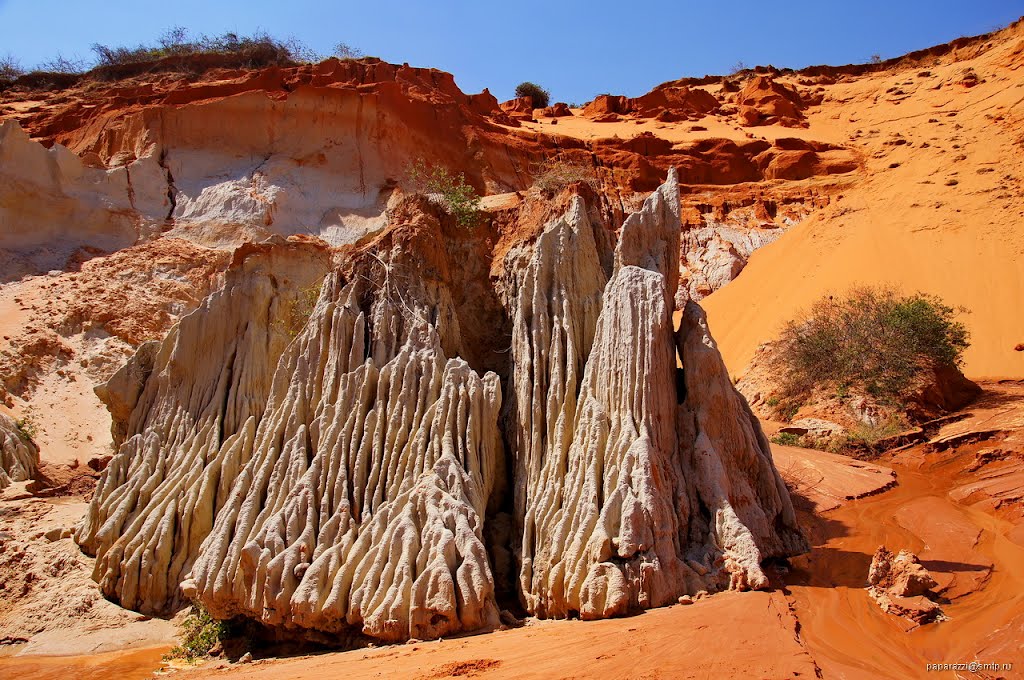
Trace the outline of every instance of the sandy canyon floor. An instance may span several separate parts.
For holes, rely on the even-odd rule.
[[[940,428],[929,440],[869,463],[809,449],[775,446],[776,463],[796,493],[801,515],[812,537],[813,549],[776,574],[773,592],[726,593],[625,618],[592,622],[527,620],[522,627],[486,634],[363,650],[279,659],[258,659],[248,665],[215,660],[193,669],[160,661],[171,642],[173,627],[132,623],[88,635],[89,625],[77,625],[82,642],[64,633],[38,652],[65,655],[0,657],[0,673],[7,677],[64,678],[71,669],[81,678],[141,677],[172,668],[187,678],[226,677],[575,678],[826,677],[830,678],[957,677],[926,672],[926,664],[967,662],[1016,663],[1022,658],[1024,619],[1024,519],[1019,500],[1024,490],[1024,382],[986,382],[984,396],[957,421]],[[882,612],[863,588],[870,559],[878,545],[915,550],[939,583],[947,621],[921,626]],[[60,499],[41,499],[28,508],[19,500],[0,501],[4,528],[41,505],[43,517],[67,517],[76,506]],[[124,646],[133,633],[132,649],[103,652],[105,648]],[[53,543],[73,552],[70,538]],[[88,575],[76,571],[67,577],[83,581]],[[996,672],[978,677],[1014,677]]]

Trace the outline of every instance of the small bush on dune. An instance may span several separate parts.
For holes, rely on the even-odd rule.
[[[533,82],[526,81],[519,84],[514,91],[517,98],[526,97],[530,98],[534,108],[544,108],[550,105],[550,95],[549,91]]]
[[[947,305],[938,297],[922,293],[904,296],[891,289],[873,288],[856,288],[842,298],[828,296],[816,302],[807,313],[787,324],[780,337],[777,359],[782,377],[784,401],[799,401],[819,387],[838,392],[860,391],[886,403],[899,405],[916,379],[926,370],[941,366],[961,366],[963,352],[970,345],[967,327],[954,319],[959,310]]]
[[[481,199],[474,188],[466,182],[463,173],[454,174],[443,166],[429,166],[421,157],[407,168],[407,174],[416,192],[439,197],[440,202],[446,213],[452,216],[461,228],[473,228],[478,223],[481,212]]]

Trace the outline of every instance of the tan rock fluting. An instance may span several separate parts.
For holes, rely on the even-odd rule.
[[[274,325],[305,300],[303,292],[328,269],[325,254],[305,268],[270,246],[229,270],[227,286],[177,325],[161,344],[147,345],[99,391],[111,409],[120,450],[104,474],[77,540],[97,557],[96,576],[105,594],[141,611],[165,611],[197,598],[218,618],[244,616],[278,629],[342,635],[354,632],[389,641],[440,636],[499,625],[493,569],[485,536],[516,535],[520,594],[528,610],[541,616],[599,618],[675,602],[680,595],[706,589],[764,587],[761,560],[800,552],[805,546],[759,426],[733,388],[697,306],[688,310],[678,341],[686,376],[682,386],[671,312],[678,282],[679,202],[675,172],[622,226],[613,254],[577,196],[564,216],[551,220],[533,244],[518,244],[507,253],[500,288],[512,323],[509,418],[501,420],[502,387],[497,373],[478,374],[462,357],[497,351],[469,347],[461,323],[505,322],[466,314],[464,288],[471,265],[455,261],[465,249],[445,246],[447,235],[425,205],[406,204],[383,235],[344,256],[325,279],[310,313],[283,333]],[[511,481],[518,533],[501,528],[504,487]],[[505,470],[502,426],[514,450],[512,475]]]
[[[709,329],[705,314],[698,304],[689,301],[684,308],[676,337],[679,356],[683,366],[686,396],[680,414],[680,448],[687,477],[692,483],[689,496],[699,524],[708,521],[703,539],[693,540],[697,533],[691,525],[691,544],[704,542],[705,563],[715,567],[720,556],[730,588],[763,588],[769,584],[759,564],[767,558],[791,556],[807,551],[809,546],[798,525],[789,492],[775,466],[768,440],[744,398],[735,388]]]
[[[194,560],[241,467],[251,458],[253,436],[271,390],[272,369],[292,337],[296,308],[311,288],[315,291],[328,268],[329,257],[315,246],[281,245],[253,253],[228,273],[224,288],[207,299],[200,308],[179,321],[158,348],[147,344],[98,393],[111,407],[118,451],[104,472],[76,538],[85,551],[96,556],[95,577],[105,595],[143,613],[164,612],[182,603],[178,586]]]
[[[602,294],[608,278],[601,266],[597,241],[581,199],[576,199],[566,215],[549,223],[534,245],[517,248],[508,254],[505,265],[511,276],[510,315],[513,319],[511,397],[513,401],[517,455],[515,459],[515,506],[522,544],[516,551],[520,562],[519,587],[524,603],[530,611],[546,612],[542,598],[533,594],[542,578],[534,575],[535,554],[549,549],[542,541],[552,534],[555,521],[550,510],[558,505],[569,451],[573,441],[578,398],[602,305]]]
[[[17,421],[4,413],[0,413],[0,491],[14,482],[29,480],[37,469],[39,461],[39,451],[35,444],[19,428]]]
[[[610,279],[605,283],[591,226],[576,204],[566,217],[550,223],[535,244],[521,279],[514,281],[513,382],[517,436],[515,494],[522,541],[519,547],[521,596],[527,609],[541,616],[597,618],[675,602],[679,595],[706,588],[767,586],[760,562],[767,557],[790,555],[806,549],[786,489],[776,471],[761,429],[731,384],[696,304],[689,309],[679,339],[686,379],[685,399],[676,382],[676,343],[672,327],[673,300],[678,282],[679,206],[675,172],[622,227]],[[513,251],[509,257],[522,262],[525,253]]]
[[[460,631],[498,625],[492,575],[482,537],[484,515],[502,456],[497,421],[501,398],[499,378],[491,372],[481,377],[459,358],[446,359],[438,331],[427,319],[449,317],[443,301],[418,299],[407,289],[404,302],[390,297],[391,291],[332,273],[309,325],[281,360],[267,412],[256,435],[256,454],[243,471],[184,588],[204,602],[216,616],[245,615],[273,626],[339,632],[349,626],[380,639],[434,638]]]
[[[78,541],[98,557],[96,575],[105,594],[141,611],[167,611],[194,597],[220,617],[243,615],[276,627],[337,633],[350,629],[385,640],[427,638],[498,625],[493,580],[483,539],[483,521],[495,482],[504,476],[499,420],[501,382],[493,372],[480,377],[463,359],[447,357],[463,344],[451,291],[425,271],[448,270],[448,264],[421,261],[439,237],[435,221],[418,242],[376,242],[349,267],[328,274],[307,320],[288,328],[294,306],[302,303],[310,282],[327,270],[326,256],[282,261],[274,249],[246,261],[242,272],[230,271],[227,286],[178,324],[159,347],[146,346],[102,391],[125,441],[101,480]]]

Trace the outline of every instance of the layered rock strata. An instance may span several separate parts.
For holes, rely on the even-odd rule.
[[[110,169],[89,165],[75,153],[56,143],[49,150],[29,138],[16,121],[0,120],[0,263],[5,267],[4,280],[33,269],[11,256],[16,254],[31,261],[36,269],[62,267],[75,250],[83,246],[103,250],[115,250],[131,245],[148,227],[162,222],[169,209],[164,172],[152,157]]]

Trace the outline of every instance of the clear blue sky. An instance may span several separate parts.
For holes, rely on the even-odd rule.
[[[488,86],[499,99],[511,98],[516,83],[531,79],[549,88],[555,100],[584,102],[602,91],[637,96],[659,83],[680,77],[729,72],[737,62],[795,68],[813,64],[842,64],[867,61],[874,53],[886,58],[1004,25],[1024,14],[1024,0],[784,0],[768,1],[726,0],[643,2],[627,0],[547,1],[371,0],[333,2],[301,0],[257,0],[221,2],[214,0],[131,1],[121,0],[0,0],[0,57],[10,52],[28,68],[59,53],[91,58],[90,44],[122,45],[153,41],[167,28],[180,24],[194,33],[253,32],[260,29],[281,37],[295,37],[325,54],[340,40],[391,62],[436,67],[453,73],[462,90],[475,93]]]

